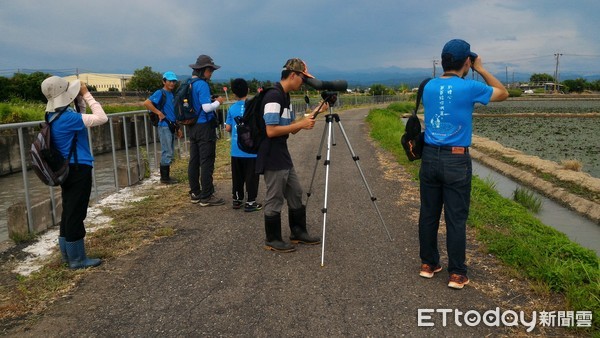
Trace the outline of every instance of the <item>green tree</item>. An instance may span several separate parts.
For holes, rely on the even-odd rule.
[[[548,74],[544,73],[533,73],[530,78],[530,82],[553,82],[555,81],[554,77]]]
[[[577,78],[579,79],[571,80],[566,80],[561,83],[567,87],[569,91],[574,92],[581,93],[588,87],[589,87],[586,80],[582,78]]]
[[[370,89],[369,94],[372,95],[393,95],[394,93],[393,89],[391,89],[386,86],[382,84],[373,84]]]
[[[5,77],[0,77],[0,102],[8,100],[10,97],[10,79],[9,79]]]
[[[30,74],[17,73],[10,79],[9,92],[9,97],[14,97],[29,101],[47,101],[41,91],[41,83],[47,78],[51,76],[51,74],[40,72],[35,72]]]
[[[151,66],[146,66],[141,69],[136,69],[133,74],[133,75],[127,86],[127,90],[144,91],[154,91],[162,87],[163,87],[162,78],[162,74],[158,72],[153,71]]]

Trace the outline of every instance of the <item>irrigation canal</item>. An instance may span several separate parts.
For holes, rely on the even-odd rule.
[[[600,226],[592,221],[539,194],[534,194],[543,201],[542,209],[536,216],[545,224],[552,227],[565,234],[572,240],[585,247],[594,250],[600,257]],[[24,200],[22,175],[18,173],[0,177],[0,210],[4,210],[0,215],[0,242],[8,241],[7,220],[6,209],[16,201]],[[504,197],[511,199],[513,193],[519,184],[481,164],[473,161],[473,173],[483,179],[487,178],[496,183],[496,190]],[[96,155],[96,180],[100,196],[115,190],[111,154]],[[48,187],[42,184],[34,174],[30,171],[29,180],[29,186],[32,195],[38,194],[44,196],[48,196]],[[56,188],[55,195],[60,191]]]

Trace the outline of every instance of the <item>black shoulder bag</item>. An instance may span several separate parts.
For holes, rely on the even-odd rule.
[[[424,88],[431,78],[426,78],[420,85],[417,93],[415,109],[407,121],[405,128],[405,132],[401,138],[401,144],[404,149],[409,161],[413,161],[421,159],[424,142],[424,134],[421,130],[421,124],[419,119],[417,116],[417,112],[419,108]]]

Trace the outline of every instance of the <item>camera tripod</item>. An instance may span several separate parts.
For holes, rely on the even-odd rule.
[[[321,266],[324,266],[324,258],[326,234],[328,193],[329,172],[331,161],[331,146],[336,144],[333,132],[333,122],[335,121],[339,127],[348,148],[359,172],[363,182],[370,196],[372,202],[390,241],[392,240],[389,232],[382,216],[376,203],[377,198],[373,194],[367,182],[364,174],[359,163],[359,158],[355,153],[351,145],[338,114],[333,114],[333,105],[336,99],[335,95],[329,95],[328,97],[323,96],[325,102],[330,102],[329,112],[326,116],[326,122],[322,136],[310,185],[307,195],[306,205],[312,193],[313,185],[318,164],[321,158],[322,150],[325,143],[325,137],[327,134],[327,147],[326,158],[324,164],[326,166],[325,179],[325,183],[324,204],[322,209],[323,217],[322,254],[321,252]]]

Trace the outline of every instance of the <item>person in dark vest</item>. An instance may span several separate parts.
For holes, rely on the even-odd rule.
[[[107,122],[108,118],[100,104],[93,97],[89,92],[84,82],[77,80],[70,82],[55,75],[44,80],[41,85],[42,92],[48,101],[46,108],[46,113],[50,119],[54,114],[61,113],[60,117],[53,121],[51,128],[52,136],[51,145],[60,151],[64,157],[68,158],[73,142],[75,142],[75,150],[70,158],[69,173],[65,182],[61,185],[62,205],[62,210],[59,234],[59,246],[62,256],[63,262],[67,263],[71,269],[78,269],[97,266],[101,264],[101,259],[87,257],[84,241],[86,233],[84,222],[87,212],[92,186],[92,171],[94,159],[91,152],[88,137],[88,128],[98,126]],[[92,114],[86,114],[86,103],[90,107]],[[70,106],[75,100],[77,110]]]
[[[261,142],[257,156],[256,172],[264,175],[264,180],[267,188],[264,206],[264,220],[266,236],[265,249],[274,251],[285,252],[295,251],[294,245],[284,242],[281,235],[281,212],[284,201],[287,201],[291,243],[315,245],[320,243],[320,238],[308,235],[306,220],[306,209],[302,202],[302,188],[294,167],[287,145],[287,141],[290,135],[304,129],[309,130],[313,128],[315,123],[314,113],[326,111],[329,107],[328,103],[321,104],[307,117],[296,120],[296,115],[292,109],[289,92],[300,90],[305,78],[314,78],[308,71],[305,63],[301,59],[295,58],[287,61],[282,69],[280,82],[275,85],[275,89],[268,91],[262,101],[264,122],[265,120],[267,138]]]

